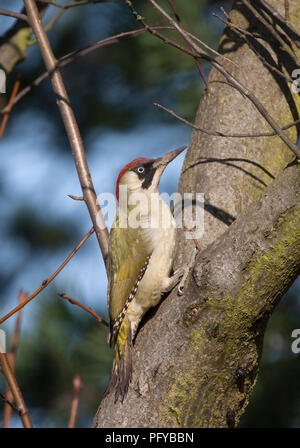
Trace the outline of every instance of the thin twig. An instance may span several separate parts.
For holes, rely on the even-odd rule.
[[[217,62],[213,60],[211,63],[219,72],[223,74],[227,81],[243,95],[247,97],[252,103],[258,111],[265,119],[268,123],[279,136],[282,140],[290,149],[294,153],[299,160],[300,156],[300,148],[295,144],[292,141],[282,130],[281,128],[254,94],[249,90],[239,81],[233,76],[223,67]]]
[[[21,304],[12,310],[6,315],[2,318],[0,320],[0,324],[1,324],[14,314],[20,310],[22,308],[34,298],[51,283],[53,279],[57,276],[66,265],[85,242],[94,232],[94,228],[91,228],[89,232],[85,235],[78,245],[77,245],[71,253],[54,273],[48,278],[44,280],[39,288]]]
[[[109,324],[90,307],[87,307],[78,301],[68,296],[67,294],[63,293],[59,293],[58,295],[62,298],[68,300],[71,304],[79,306],[81,308],[89,313],[94,317],[95,317],[98,322],[101,323],[107,327],[109,327]]]
[[[84,201],[84,198],[81,196],[76,196],[69,194],[68,193],[68,197],[69,197],[74,200],[79,201]]]
[[[19,340],[20,329],[21,323],[22,313],[22,309],[18,312],[16,320],[15,326],[12,338],[10,350],[7,354],[10,365],[13,372],[15,371],[15,360],[17,348]],[[13,396],[12,392],[9,387],[7,387],[6,394],[7,403],[4,407],[3,418],[3,428],[9,428],[10,422],[12,412],[12,408],[9,403],[13,401]],[[19,304],[25,301],[28,295],[27,293],[21,290],[18,296],[18,300]]]
[[[237,34],[240,38],[244,40],[249,47],[262,62],[266,66],[271,70],[284,79],[289,82],[293,81],[291,77],[284,73],[268,62],[266,60],[256,49],[248,38],[249,35],[253,40],[258,41],[253,34],[239,27],[233,23],[226,13],[223,7],[221,7],[222,12],[227,16],[228,20],[225,20],[219,16],[215,13],[211,14],[216,18],[221,21],[228,26],[229,26],[232,31]]]
[[[229,58],[228,58],[222,54],[212,48],[204,42],[202,41],[197,37],[187,31],[186,32],[191,38],[199,43],[205,48],[210,51],[217,56],[221,57],[223,59],[239,68],[239,65],[237,64]]]
[[[282,38],[278,32],[274,27],[274,26],[267,21],[247,0],[240,0],[243,4],[254,16],[270,33],[274,38],[281,46],[283,50],[284,50],[288,53],[298,67],[299,63],[297,57],[288,45]]]
[[[190,229],[186,229],[189,230],[187,231],[191,233],[193,241],[195,245],[195,246],[200,253],[202,251],[199,241],[195,236],[194,231]]]
[[[103,3],[108,2],[117,1],[119,0],[85,0],[72,2],[65,4],[60,3],[55,1],[56,0],[39,0],[39,2],[55,6],[56,7],[64,9],[67,9],[79,6],[91,4]]]
[[[246,134],[231,133],[227,134],[220,131],[212,131],[198,126],[192,123],[180,116],[172,110],[165,107],[158,103],[153,103],[155,107],[157,107],[165,111],[171,115],[175,118],[196,130],[200,131],[208,135],[219,137],[236,138],[250,138],[265,137],[278,136],[277,132],[272,131],[268,132],[251,134],[244,133]],[[299,119],[293,123],[283,127],[282,130],[285,130],[300,123],[300,119]]]
[[[149,0],[150,2],[153,6],[170,24],[174,26],[174,27],[189,45],[192,50],[192,54],[193,56],[197,55],[197,57],[207,57],[211,58],[205,51],[199,48],[191,38],[184,28],[183,28],[176,23],[166,11],[162,8],[153,0]]]
[[[212,16],[215,17],[223,23],[228,26],[232,28],[237,28],[242,32],[245,34],[253,36],[252,33],[251,33],[236,26],[231,20],[231,19],[226,20],[222,18],[217,14],[216,13],[212,13]],[[221,9],[224,14],[225,9],[221,7]]]
[[[53,28],[55,24],[60,18],[65,13],[66,9],[60,9],[49,21],[45,26],[45,31],[48,32]]]
[[[18,92],[20,85],[20,81],[18,80],[16,80],[11,95],[7,108],[7,110],[4,115],[1,123],[0,130],[0,140],[2,139],[5,129],[8,119],[14,103],[14,100]]]
[[[209,84],[207,79],[203,71],[199,61],[197,58],[197,55],[195,55],[194,60],[198,69],[199,72],[206,86],[207,90],[209,90]],[[174,14],[178,24],[181,28],[183,31],[184,29],[184,27],[179,15],[174,5],[172,0],[168,0],[168,2]]]
[[[52,2],[51,4],[55,6],[60,8],[56,15],[55,14],[45,26],[45,31],[47,32],[51,30],[55,24],[64,13],[64,12],[73,7],[80,6],[88,4],[94,4],[104,2],[105,0],[100,1],[102,0],[97,1],[92,1],[74,2],[72,1],[66,4],[60,4],[56,2]],[[112,0],[106,0],[106,1],[114,1]],[[49,3],[51,2],[46,2]]]
[[[176,42],[168,38],[159,32],[155,28],[148,25],[145,21],[143,17],[137,13],[137,12],[133,7],[132,2],[129,0],[125,0],[125,2],[132,14],[135,19],[144,26],[144,30],[142,31],[147,31],[153,35],[157,37],[165,43],[174,47],[180,50],[190,56],[194,57],[195,55],[194,51],[184,47]],[[197,55],[200,57],[203,55],[208,55],[204,51],[200,54]]]
[[[288,0],[284,0],[285,14],[285,15],[284,19],[286,23],[289,22],[290,18],[289,13],[289,2]]]
[[[0,9],[0,15],[11,17],[13,18],[27,22],[28,22],[28,19],[26,15],[24,14],[11,11],[2,9]]]
[[[9,355],[13,357],[13,362],[14,364],[17,349],[19,341],[20,330],[21,326],[22,313],[22,309],[18,312],[15,324],[15,326],[11,342],[11,346],[10,348]],[[22,290],[21,290],[18,295],[18,300],[19,304],[21,304],[27,299],[28,295],[28,293]],[[11,366],[12,365],[12,361],[10,357]]]
[[[41,22],[35,1],[28,0],[24,0],[24,3],[30,24],[34,33],[47,69],[51,74],[51,84],[56,97],[56,101],[64,124],[71,148],[83,194],[97,237],[107,272],[108,270],[108,231],[100,208],[97,202],[97,198],[91,177],[82,140],[76,119],[60,73],[57,67],[57,62],[52,50],[46,33]]]
[[[5,395],[0,392],[0,397],[4,403],[9,405],[11,408],[17,412],[19,412],[18,408],[15,406],[13,402],[7,399]]]
[[[284,17],[276,10],[265,0],[258,0],[267,13],[272,19],[273,20],[275,19],[278,24],[281,28],[292,40],[295,45],[299,48],[300,48],[300,35],[291,25],[291,24],[286,22],[286,18]]]
[[[83,388],[83,383],[79,374],[78,374],[76,375],[75,375],[72,382],[73,390],[73,395],[71,405],[69,421],[68,428],[75,428],[78,410],[79,400],[80,394]]]
[[[88,54],[91,52],[108,45],[110,45],[118,43],[120,39],[128,37],[136,37],[146,32],[146,29],[137,29],[131,31],[119,33],[119,34],[109,37],[93,43],[79,50],[76,50],[63,56],[57,60],[56,67],[63,67],[71,63],[79,58]],[[18,95],[14,98],[13,104],[17,103],[27,94],[35,87],[39,86],[41,82],[50,76],[51,72],[46,71],[35,79],[32,83],[21,90]],[[173,29],[173,27],[167,26],[158,26],[156,27],[151,27],[155,30],[164,29]],[[7,106],[0,111],[2,114],[7,112]]]
[[[0,345],[0,359],[1,369],[3,374],[6,379],[8,385],[12,392],[22,423],[25,428],[31,428],[32,426],[30,416],[27,409],[21,392],[8,360],[7,354],[3,350],[3,349]]]
[[[259,112],[273,129],[294,153],[299,160],[300,157],[300,150],[298,146],[294,144],[288,136],[282,131],[280,127],[266,109],[256,96],[239,81],[224,68],[221,64],[206,53],[197,46],[195,42],[189,37],[185,31],[181,29],[167,13],[153,0],[149,0],[152,5],[168,20],[171,25],[173,25],[186,41],[191,44],[194,50],[199,52],[199,56],[209,61],[212,66],[222,74],[231,86],[239,91],[243,95],[249,99]]]
[[[272,18],[276,18],[279,21],[284,23],[285,22],[285,18],[274,8],[265,0],[258,0],[259,3],[266,9],[268,13]]]

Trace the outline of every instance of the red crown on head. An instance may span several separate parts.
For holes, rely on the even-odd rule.
[[[151,159],[147,158],[141,157],[143,158],[138,158],[133,160],[129,163],[123,167],[118,176],[116,184],[116,195],[118,202],[119,200],[119,184],[122,177],[129,169],[134,167],[136,164],[148,161],[149,160]]]

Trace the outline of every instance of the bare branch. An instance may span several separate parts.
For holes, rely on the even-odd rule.
[[[209,84],[207,79],[203,71],[199,61],[197,58],[197,55],[195,55],[194,60],[198,70],[205,84],[207,89],[209,89]],[[183,31],[184,29],[184,27],[179,15],[178,12],[177,12],[172,0],[168,0],[168,2],[174,14],[178,24],[181,28]]]
[[[68,197],[69,197],[74,200],[80,201],[84,201],[84,198],[81,196],[76,196],[69,194],[68,193]]]
[[[52,87],[55,94],[57,103],[66,131],[71,146],[74,159],[83,194],[96,234],[106,268],[108,271],[108,233],[100,207],[97,203],[97,199],[87,162],[83,145],[79,129],[60,73],[57,67],[57,61],[55,58],[45,31],[39,17],[38,10],[34,1],[24,0],[24,4],[26,8],[29,20],[42,54],[48,72],[52,73],[51,78]]]
[[[236,138],[247,138],[266,137],[275,136],[278,134],[275,132],[266,132],[262,133],[250,134],[233,133],[229,134],[218,131],[211,131],[193,124],[187,120],[180,116],[172,110],[165,107],[158,103],[153,103],[155,107],[157,107],[165,111],[180,121],[186,124],[194,129],[202,132],[206,134],[219,137]],[[293,123],[283,127],[282,130],[286,130],[295,125],[300,124],[300,118]]]
[[[284,32],[288,35],[289,35],[295,45],[299,48],[300,48],[300,36],[297,32],[291,25],[287,23],[290,19],[287,17],[287,13],[289,9],[287,0],[285,0],[285,15],[286,17],[284,17],[276,10],[265,0],[258,0],[262,6],[268,14],[274,20],[275,18],[277,22]]]
[[[243,4],[255,17],[270,33],[273,37],[290,56],[298,67],[299,63],[299,62],[295,54],[288,45],[282,38],[274,26],[267,21],[247,0],[240,0]]]
[[[153,27],[149,26],[145,21],[143,17],[137,13],[137,11],[133,8],[132,3],[130,0],[125,0],[126,5],[127,5],[131,12],[133,16],[137,21],[143,25],[145,29],[153,35],[157,37],[165,43],[170,45],[180,50],[190,56],[194,57],[195,55],[193,51],[178,44],[177,42],[173,41],[165,36],[159,32]],[[206,54],[204,51],[202,55]],[[201,54],[197,56],[201,57]]]
[[[13,372],[8,360],[7,354],[6,354],[0,345],[0,360],[1,368],[2,372],[6,379],[8,385],[12,392],[22,423],[25,428],[31,428],[32,426],[31,420],[21,392]]]
[[[22,309],[18,312],[16,320],[15,326],[12,338],[10,350],[7,354],[9,362],[13,372],[14,372],[15,368],[15,359],[17,347],[18,346],[22,314]],[[12,410],[11,402],[13,401],[13,395],[11,389],[7,386],[6,395],[6,405],[4,406],[3,419],[3,428],[7,428],[9,427]],[[25,301],[28,295],[27,293],[21,290],[18,296],[18,300],[19,304]]]
[[[253,40],[257,42],[257,40],[253,34],[237,26],[233,23],[228,15],[223,7],[220,8],[228,20],[227,21],[223,19],[215,13],[212,15],[221,21],[229,27],[235,33],[239,35],[239,37],[243,39],[249,47],[256,55],[262,62],[262,63],[279,76],[285,79],[286,81],[291,82],[293,81],[291,77],[275,67],[266,60],[256,49],[248,37],[252,38]]]
[[[78,411],[78,407],[80,394],[83,388],[83,383],[79,374],[78,374],[74,376],[72,384],[73,388],[73,394],[71,406],[69,422],[68,427],[71,428],[75,428],[76,424],[77,415]]]
[[[9,115],[14,104],[14,100],[16,96],[20,86],[20,82],[21,81],[17,80],[14,85],[9,102],[7,106],[7,110],[4,115],[1,123],[0,130],[0,140],[2,139],[5,129],[8,119]]]
[[[71,304],[79,306],[82,309],[86,311],[92,315],[94,317],[95,317],[98,322],[101,323],[107,327],[109,327],[109,324],[100,316],[91,308],[89,308],[85,306],[78,301],[68,296],[67,294],[63,293],[59,293],[58,295],[62,298],[68,300]]]
[[[199,38],[185,30],[188,35],[194,40],[199,43],[205,48],[210,51],[217,56],[218,56],[223,59],[232,64],[238,68],[240,66],[233,61],[217,51],[212,48],[204,42],[199,39]]]
[[[60,18],[65,13],[66,9],[60,9],[49,21],[45,26],[45,31],[47,32],[51,30],[54,26],[56,23]]]
[[[45,29],[46,33],[47,32],[52,29],[55,24],[64,13],[66,11],[71,8],[88,4],[92,4],[102,3],[110,1],[118,1],[116,0],[110,0],[82,1],[76,2],[72,1],[66,4],[61,4],[57,2],[53,1],[54,2],[39,0],[45,3],[47,3],[57,7],[60,8],[60,9],[56,15],[50,19],[50,21],[46,24]]]
[[[0,320],[0,324],[1,324],[14,314],[20,310],[22,308],[34,298],[52,282],[53,280],[61,271],[85,242],[94,232],[94,228],[91,228],[90,230],[83,238],[80,242],[66,259],[54,273],[48,278],[44,280],[39,288],[30,296],[23,302],[15,308],[2,318]]]
[[[28,22],[28,19],[26,15],[24,14],[11,11],[2,9],[0,9],[0,15],[11,17],[13,18],[27,22]]]
[[[66,4],[61,3],[57,2],[54,0],[37,0],[41,3],[44,3],[50,5],[63,9],[67,9],[75,7],[80,6],[91,4],[91,5],[99,3],[103,3],[115,1],[119,1],[117,0],[86,0],[70,2]]]
[[[56,67],[63,67],[71,63],[80,57],[87,55],[89,53],[105,46],[114,44],[118,43],[120,39],[128,37],[135,37],[146,32],[146,29],[139,29],[121,33],[104,39],[93,43],[79,50],[76,50],[63,56],[57,60]],[[32,83],[20,91],[18,95],[14,98],[13,104],[17,103],[27,94],[35,87],[37,87],[43,81],[51,75],[51,72],[46,71],[35,79]],[[159,26],[155,27],[151,28],[155,30],[162,29],[173,29],[173,27],[167,26]],[[7,106],[0,111],[2,114],[7,112]]]
[[[246,96],[254,105],[256,108],[269,124],[296,156],[298,158],[300,158],[300,150],[298,146],[294,144],[288,136],[282,131],[280,127],[263,105],[254,94],[250,91],[241,83],[237,80],[224,68],[216,61],[212,61],[211,64],[221,73],[222,73],[229,83],[238,90],[241,94]]]
[[[0,397],[4,403],[9,405],[11,408],[17,412],[19,411],[17,407],[15,406],[13,402],[7,399],[5,395],[0,392]],[[3,426],[4,428],[4,425]]]
[[[284,0],[285,14],[285,15],[284,19],[286,23],[290,20],[289,15],[289,2],[288,0]]]
[[[213,67],[221,73],[229,83],[233,87],[237,89],[240,93],[248,98],[253,104],[259,112],[276,132],[288,147],[293,151],[297,158],[300,158],[300,150],[298,146],[294,144],[288,136],[282,131],[280,127],[266,109],[256,96],[239,81],[224,68],[221,64],[211,57],[197,46],[185,31],[181,29],[167,13],[153,0],[149,0],[152,5],[168,20],[171,25],[173,25],[186,41],[192,46],[195,51],[198,51],[199,56],[209,61]]]

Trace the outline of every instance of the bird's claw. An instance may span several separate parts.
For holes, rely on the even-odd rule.
[[[194,248],[188,265],[184,268],[183,272],[182,277],[179,284],[177,288],[178,294],[179,296],[183,295],[185,283],[191,268],[194,266],[196,255],[198,251],[198,249],[196,248]]]
[[[178,294],[179,296],[183,295],[184,285],[181,284],[181,281],[180,283],[177,289],[178,289]]]

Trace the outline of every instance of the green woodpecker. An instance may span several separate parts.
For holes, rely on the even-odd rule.
[[[132,161],[122,169],[118,177],[116,187],[116,194],[119,204],[117,214],[110,233],[110,269],[108,285],[108,303],[110,318],[110,330],[108,340],[109,344],[114,346],[114,358],[111,376],[106,393],[115,388],[115,403],[121,396],[121,402],[126,395],[132,374],[132,344],[140,321],[149,308],[158,304],[164,292],[170,291],[178,282],[184,272],[178,270],[170,278],[175,252],[175,222],[169,206],[162,199],[158,191],[158,187],[161,176],[168,163],[183,151],[185,147],[170,152],[158,159],[139,158]],[[137,209],[137,198],[140,205]]]

